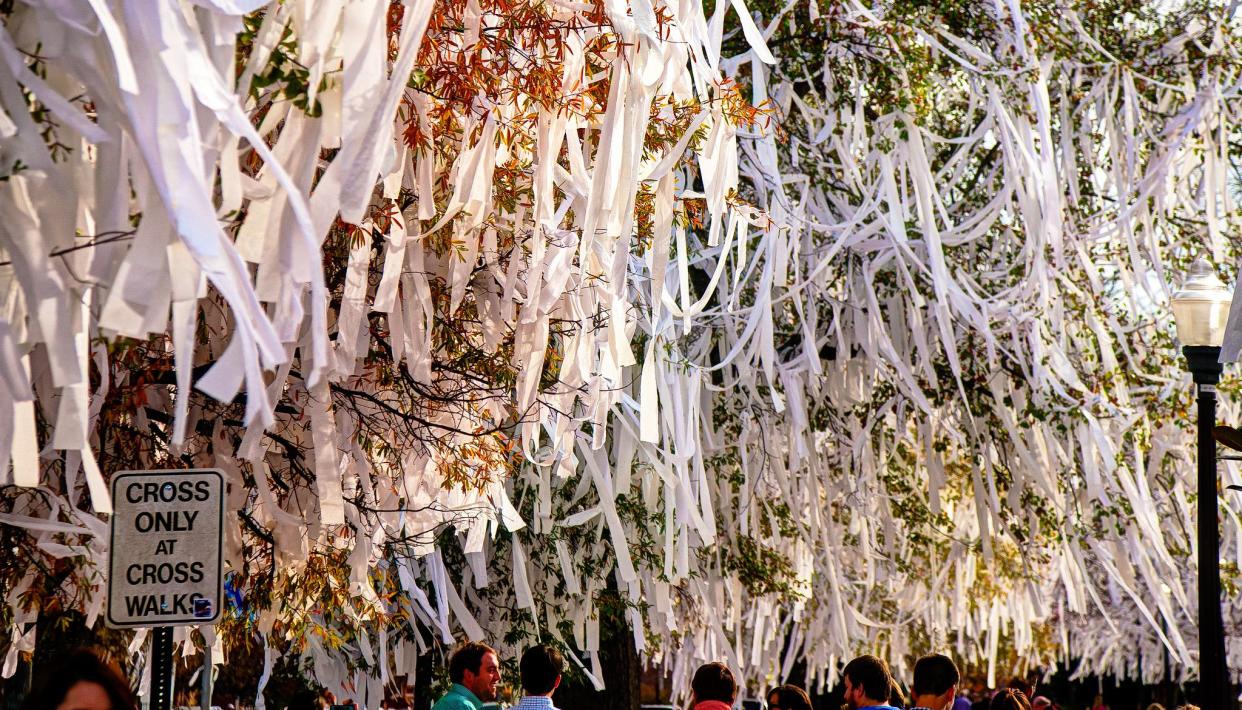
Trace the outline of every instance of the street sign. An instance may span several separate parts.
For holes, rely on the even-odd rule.
[[[109,627],[119,628],[211,624],[219,618],[222,605],[222,538],[225,494],[223,473],[215,469],[131,471],[114,474],[111,484],[114,512],[112,519],[106,620]]]

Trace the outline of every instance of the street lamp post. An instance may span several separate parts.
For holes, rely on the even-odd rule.
[[[1199,658],[1200,668],[1201,704],[1205,707],[1227,707],[1230,697],[1226,663],[1222,612],[1219,555],[1218,493],[1215,442],[1212,435],[1216,410],[1216,387],[1223,368],[1219,360],[1232,293],[1217,277],[1213,268],[1205,259],[1199,258],[1192,264],[1188,277],[1179,291],[1172,296],[1172,305],[1179,339],[1197,390],[1198,544]]]

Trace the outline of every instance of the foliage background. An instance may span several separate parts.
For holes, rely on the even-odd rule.
[[[0,488],[6,672],[37,645],[39,618],[72,611],[96,628],[107,539],[88,458],[105,474],[124,468],[218,466],[230,476],[230,616],[215,632],[192,631],[177,640],[267,668],[295,656],[319,685],[371,698],[461,637],[488,637],[508,656],[535,638],[563,644],[590,683],[620,641],[683,684],[699,661],[723,658],[758,688],[805,664],[811,683],[831,684],[841,658],[875,650],[903,671],[911,657],[934,648],[997,671],[1070,661],[1078,671],[1156,680],[1167,648],[1178,680],[1196,673],[1190,389],[1166,314],[1170,285],[1202,251],[1232,280],[1237,253],[1238,35],[1232,7],[1218,3],[1042,2],[822,3],[286,2],[160,4],[160,14],[188,40],[162,56],[135,10],[80,15],[51,3],[6,7],[5,146],[3,208],[16,228],[2,240],[0,347],[5,356],[1,450],[14,452],[13,484],[37,461],[40,485]],[[237,116],[191,93],[172,56],[213,66],[238,104]],[[1237,638],[1237,502],[1222,497],[1227,634]],[[173,146],[151,139],[150,116],[209,164],[176,185]],[[119,46],[183,112],[141,103],[143,87],[127,86]],[[142,636],[100,634],[143,675]],[[1226,418],[1235,415],[1236,377],[1221,382]],[[71,532],[30,527],[38,519],[68,524]]]

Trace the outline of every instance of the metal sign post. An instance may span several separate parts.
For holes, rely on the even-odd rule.
[[[151,700],[150,705],[151,710],[171,710],[172,705],[173,685],[172,628],[165,626],[153,629],[152,642]]]
[[[211,703],[213,680],[212,650],[210,646],[203,648],[203,664],[200,674],[200,697],[202,710],[210,710],[212,706]]]
[[[114,512],[112,516],[106,618],[107,625],[114,628],[152,627],[151,709],[170,710],[173,691],[172,626],[213,624],[218,620],[223,606],[223,557],[222,550],[225,491],[223,473],[213,469],[120,472],[114,475],[111,483]]]

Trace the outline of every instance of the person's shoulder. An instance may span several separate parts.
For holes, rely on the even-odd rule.
[[[462,708],[472,708],[473,706],[468,699],[456,692],[450,691],[444,695],[432,706],[432,710],[458,710]]]

